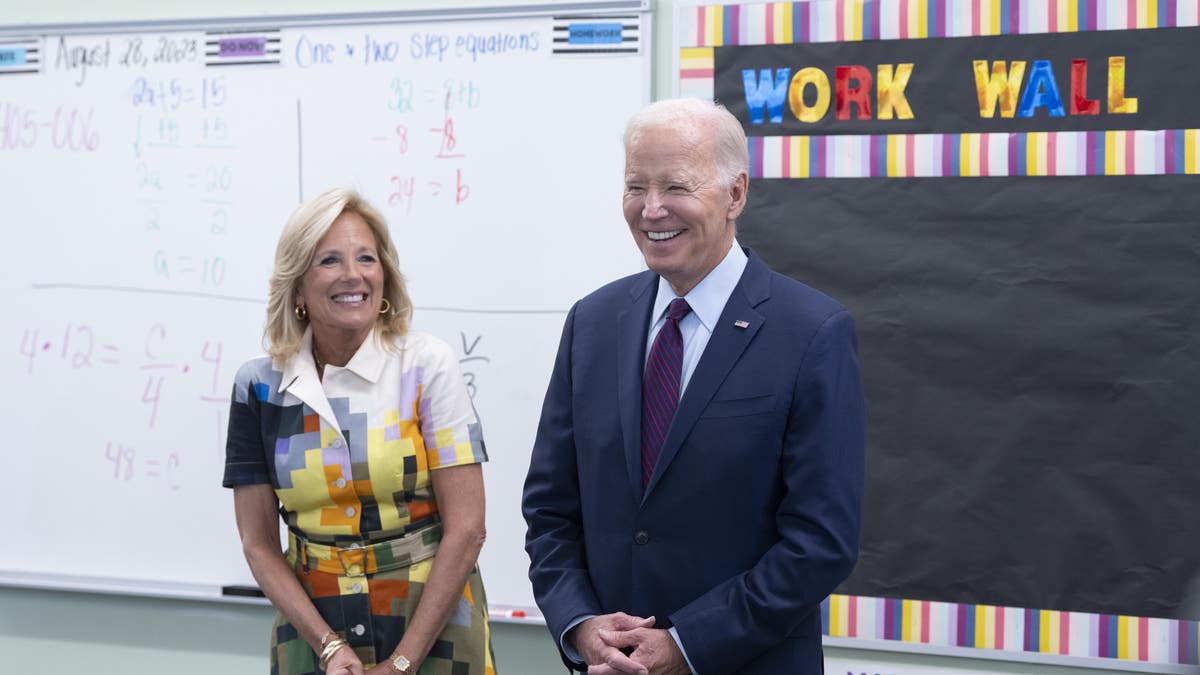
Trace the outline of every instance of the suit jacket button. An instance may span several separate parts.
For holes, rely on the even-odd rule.
[[[634,539],[635,543],[639,545],[644,545],[648,543],[650,538],[648,533],[645,530],[636,532]]]

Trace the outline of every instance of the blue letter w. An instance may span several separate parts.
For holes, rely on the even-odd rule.
[[[753,70],[747,68],[742,71],[748,114],[752,124],[763,124],[763,107],[767,106],[771,123],[781,123],[783,106],[786,99],[790,78],[790,67],[776,68],[774,81],[771,77],[771,70],[761,69],[757,82]]]

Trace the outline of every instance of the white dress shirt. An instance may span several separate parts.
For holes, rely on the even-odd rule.
[[[730,250],[720,263],[684,297],[692,310],[678,323],[684,344],[680,390],[682,396],[723,310],[742,274],[747,263],[747,257],[735,240]],[[654,319],[647,337],[645,355],[647,361],[654,340],[665,322],[666,312],[671,302],[678,297],[668,282],[660,278],[657,294],[651,315]]]

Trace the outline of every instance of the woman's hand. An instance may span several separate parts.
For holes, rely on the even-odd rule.
[[[343,646],[335,652],[333,656],[329,659],[326,670],[326,675],[364,675],[364,669],[363,665],[353,650],[347,646]]]

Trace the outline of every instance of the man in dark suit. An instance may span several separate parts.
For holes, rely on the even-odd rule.
[[[534,594],[567,665],[593,673],[807,674],[822,672],[820,602],[851,572],[857,556],[864,459],[864,412],[853,321],[843,306],[817,291],[777,273],[735,241],[735,222],[746,204],[748,173],[746,137],[736,117],[710,102],[689,99],[657,102],[633,116],[626,129],[624,216],[650,270],[611,283],[579,301],[568,315],[544,405],[523,497]]]

